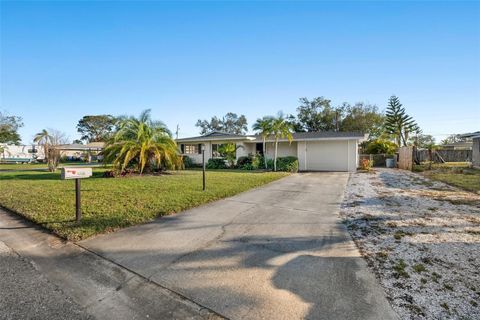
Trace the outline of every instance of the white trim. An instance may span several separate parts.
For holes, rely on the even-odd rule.
[[[350,140],[348,140],[347,143],[347,171],[350,172]]]
[[[192,142],[203,143],[201,142],[220,141],[240,140],[251,141],[256,139],[252,137],[228,137],[208,138],[208,137],[205,139],[199,139],[195,138],[189,139],[191,138],[185,138],[177,139],[176,142],[179,143],[183,143],[188,142],[188,143]]]
[[[185,138],[176,140],[177,143],[191,142],[195,142],[199,143],[211,141],[222,141],[239,140],[243,140],[247,143],[263,143],[263,139],[258,141],[255,137],[248,136],[246,137],[234,137],[230,138],[226,137],[210,138],[206,137],[206,139],[193,139]],[[364,141],[368,138],[366,134],[365,136],[361,137],[356,136],[338,137],[320,137],[308,138],[292,139],[292,142],[307,141],[311,141],[334,140],[358,140],[359,142]],[[289,142],[288,139],[279,139],[278,142]],[[267,139],[266,142],[275,142],[275,139]]]
[[[292,142],[307,141],[313,141],[332,140],[354,140],[363,141],[367,138],[363,137],[324,137],[320,138],[307,138],[297,139],[293,139]],[[278,142],[289,142],[288,139],[279,139]],[[247,143],[254,143],[259,141],[247,141]],[[266,140],[266,142],[273,142],[276,140]]]
[[[304,157],[305,171],[309,170],[308,169],[307,162],[307,143],[305,140]]]

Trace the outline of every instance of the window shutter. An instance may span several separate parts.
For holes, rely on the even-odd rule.
[[[202,144],[198,144],[198,153],[201,154],[202,152],[201,147],[202,149]]]
[[[181,154],[185,154],[185,144],[180,144],[180,148]]]

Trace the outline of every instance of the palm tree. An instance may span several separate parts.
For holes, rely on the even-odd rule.
[[[262,136],[263,142],[263,152],[264,164],[266,170],[267,168],[266,147],[266,140],[269,135],[271,135],[272,131],[272,125],[274,118],[271,116],[264,116],[263,118],[259,118],[253,125],[253,130],[260,134]]]
[[[48,159],[49,146],[52,142],[53,138],[52,136],[47,129],[43,129],[42,131],[36,134],[35,135],[33,140],[34,142],[40,144],[38,145],[43,145],[44,151],[44,156],[47,161]]]
[[[271,132],[275,139],[274,165],[274,171],[276,171],[277,165],[278,140],[282,138],[287,138],[290,144],[293,140],[292,133],[292,124],[284,117],[282,113],[279,113],[277,117],[273,119],[271,128]]]
[[[118,129],[107,143],[104,152],[104,159],[108,162],[113,162],[114,167],[121,168],[122,171],[135,162],[141,175],[146,167],[150,168],[154,164],[158,169],[162,166],[169,168],[179,168],[181,165],[181,159],[178,153],[176,142],[171,138],[171,133],[163,122],[159,121],[155,121],[151,119],[151,110],[149,109],[142,112],[138,118],[132,117],[122,117],[119,122]]]

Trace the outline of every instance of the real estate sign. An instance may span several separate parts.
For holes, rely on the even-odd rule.
[[[87,178],[92,176],[92,168],[62,168],[61,174],[61,178],[62,180],[71,179],[76,179]]]

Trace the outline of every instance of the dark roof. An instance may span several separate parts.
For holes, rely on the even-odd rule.
[[[315,132],[296,132],[292,134],[293,140],[298,140],[319,139],[342,138],[365,138],[365,134],[358,132],[346,132],[324,131],[319,131]],[[263,139],[261,135],[254,135],[255,139],[258,141]],[[266,140],[274,140],[273,136],[269,136]],[[285,138],[280,140],[287,140]]]
[[[194,141],[199,140],[197,141],[211,140],[215,140],[230,139],[234,138],[235,139],[240,139],[245,138],[245,140],[248,136],[246,135],[236,134],[218,131],[214,131],[207,134],[200,136],[184,138],[180,138],[176,140],[179,141]]]
[[[54,147],[57,149],[62,150],[72,150],[76,151],[93,150],[100,150],[104,148],[104,146],[96,145],[91,145],[91,146],[87,144],[88,145],[78,144],[64,144],[60,145]]]
[[[292,134],[294,140],[322,139],[341,138],[357,138],[361,139],[366,137],[362,132],[346,132],[324,131],[318,132],[296,132]],[[236,140],[243,139],[253,141],[261,141],[263,140],[261,135],[243,135],[227,133],[215,131],[206,135],[194,137],[177,139],[178,142],[189,141],[197,141],[220,140],[234,139]],[[273,136],[269,136],[266,140],[274,140]],[[285,139],[279,139],[282,140],[287,140]]]
[[[467,138],[476,138],[480,137],[480,131],[476,131],[476,132],[464,134],[461,134],[460,137]]]

